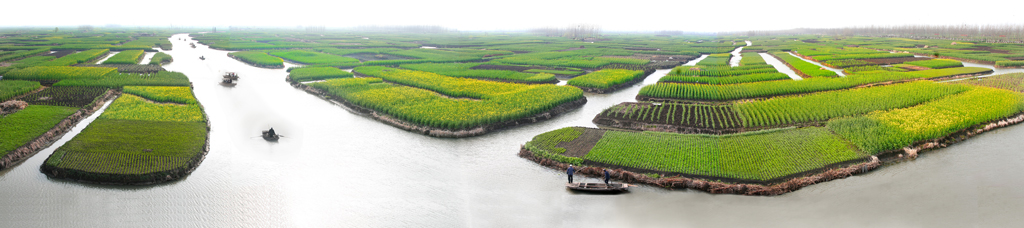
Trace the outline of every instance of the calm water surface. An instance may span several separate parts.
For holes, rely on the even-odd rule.
[[[577,194],[564,190],[564,172],[545,168],[516,156],[520,145],[539,133],[569,126],[594,126],[590,120],[603,109],[624,101],[633,101],[640,84],[612,94],[586,94],[590,102],[581,108],[549,121],[466,139],[441,139],[410,133],[346,111],[342,108],[291,87],[284,81],[285,69],[260,69],[229,59],[224,52],[201,46],[194,50],[177,36],[172,37],[174,62],[165,68],[188,74],[211,122],[211,151],[200,167],[187,179],[171,183],[145,187],[109,187],[48,179],[37,170],[56,145],[43,151],[21,164],[0,174],[0,225],[7,227],[172,227],[195,226],[222,227],[711,227],[734,226],[767,227],[915,227],[1014,226],[1022,222],[1018,212],[1024,211],[1024,146],[1019,145],[1024,128],[1018,126],[992,131],[957,145],[923,154],[920,158],[850,178],[815,185],[776,198],[710,194],[686,190],[673,191],[641,186],[622,196]],[[275,144],[258,139],[259,131],[271,126],[286,137]],[[218,83],[224,71],[238,72],[241,78],[235,88],[222,87]],[[651,84],[669,71],[661,70],[641,84]]]

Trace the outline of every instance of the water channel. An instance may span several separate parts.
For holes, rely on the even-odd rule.
[[[48,179],[38,169],[55,146],[0,174],[0,219],[8,227],[181,227],[190,226],[229,227],[735,227],[739,226],[758,227],[1007,227],[1019,225],[1024,205],[1024,160],[1019,143],[1024,127],[1015,126],[990,132],[951,147],[922,154],[919,159],[881,168],[866,174],[815,185],[777,197],[714,195],[699,191],[663,189],[641,185],[622,195],[595,195],[574,193],[564,189],[565,175],[516,156],[520,145],[539,133],[570,126],[594,127],[590,120],[602,110],[620,102],[632,101],[642,85],[654,83],[669,70],[660,70],[640,84],[609,94],[587,94],[587,105],[551,120],[465,139],[443,139],[407,132],[352,113],[285,83],[286,70],[256,68],[226,57],[226,51],[213,50],[202,44],[193,49],[178,35],[172,37],[174,62],[165,68],[187,74],[212,123],[211,150],[199,168],[187,178],[173,183],[142,187],[103,186]],[[236,87],[222,87],[218,82],[223,72],[236,72],[242,77]],[[271,144],[255,136],[270,126],[286,137]]]

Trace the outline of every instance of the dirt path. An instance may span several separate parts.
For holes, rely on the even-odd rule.
[[[583,158],[596,144],[603,136],[606,130],[594,129],[590,129],[588,128],[577,138],[575,140],[567,142],[561,142],[556,145],[556,147],[566,148],[566,152],[563,155],[565,156]]]

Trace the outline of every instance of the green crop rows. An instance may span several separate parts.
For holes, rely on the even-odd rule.
[[[603,89],[607,89],[611,87],[620,85],[635,80],[644,76],[644,72],[640,71],[617,69],[604,69],[573,78],[566,83],[573,86]]]
[[[353,77],[352,73],[337,68],[331,67],[303,67],[301,68],[295,68],[289,71],[289,78],[294,81],[298,82],[322,80],[336,78],[348,78]]]

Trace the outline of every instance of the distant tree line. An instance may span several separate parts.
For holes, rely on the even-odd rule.
[[[786,30],[755,30],[743,32],[725,33],[729,35],[766,36],[791,35],[804,35],[808,34],[819,35],[852,36],[879,36],[946,39],[1003,40],[1003,41],[1014,40],[1019,40],[1024,38],[1024,24],[986,25],[907,25],[848,27],[842,28],[802,28]]]
[[[447,28],[439,26],[421,25],[416,26],[360,26],[353,29],[358,31],[375,32],[400,33],[440,33],[457,32],[457,30]]]
[[[601,31],[600,27],[596,25],[584,24],[576,24],[560,28],[556,28],[552,27],[531,29],[530,32],[542,35],[549,36],[559,36],[568,38],[576,40],[582,40],[587,38],[591,38],[600,36]]]

